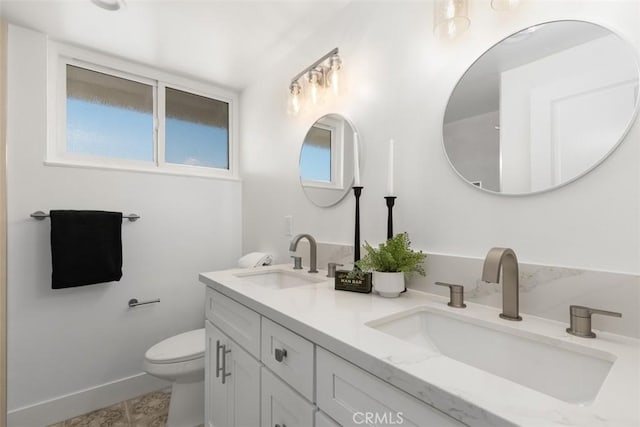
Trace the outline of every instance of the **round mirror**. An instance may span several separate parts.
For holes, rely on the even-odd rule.
[[[452,166],[463,179],[480,188],[493,192],[518,195],[545,191],[568,183],[587,173],[604,160],[622,140],[630,128],[638,110],[639,69],[635,51],[623,40],[610,31],[598,25],[580,21],[556,21],[535,26],[516,33],[496,44],[472,64],[454,88],[445,111],[443,129],[444,148]]]
[[[304,139],[300,152],[299,169],[300,183],[308,199],[319,207],[328,207],[334,205],[344,198],[351,188],[354,177],[354,144],[358,144],[355,128],[352,123],[339,114],[329,114],[320,118],[311,126]]]

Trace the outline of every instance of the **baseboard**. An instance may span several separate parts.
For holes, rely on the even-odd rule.
[[[145,373],[141,373],[136,375],[118,380],[35,404],[9,411],[7,415],[7,427],[42,427],[98,409],[153,391],[169,387],[170,383],[152,376]]]

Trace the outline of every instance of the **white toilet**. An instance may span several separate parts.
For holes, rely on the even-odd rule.
[[[144,370],[151,375],[173,382],[172,387],[167,425],[169,427],[194,427],[204,423],[204,366],[205,344],[205,328],[179,334],[166,339],[154,345],[145,353],[144,364]]]

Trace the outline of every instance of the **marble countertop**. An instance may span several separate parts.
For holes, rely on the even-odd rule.
[[[606,426],[619,427],[640,425],[640,340],[602,332],[594,339],[579,338],[565,333],[566,324],[524,314],[522,322],[509,322],[498,317],[499,309],[468,302],[464,310],[447,307],[447,298],[410,289],[398,298],[383,298],[375,294],[362,294],[335,290],[333,280],[325,277],[326,271],[315,274],[294,271],[303,276],[312,276],[320,282],[282,289],[264,287],[233,275],[242,272],[255,272],[259,269],[233,269],[200,274],[200,282],[251,308],[367,371],[459,420],[472,426]],[[520,336],[534,335],[548,338],[560,345],[584,347],[585,352],[607,353],[615,361],[594,401],[586,404],[571,404],[439,354],[430,353],[420,346],[406,342],[368,326],[369,322],[417,307],[465,318],[472,322],[480,322]],[[294,272],[288,264],[258,268],[263,271],[284,270]]]

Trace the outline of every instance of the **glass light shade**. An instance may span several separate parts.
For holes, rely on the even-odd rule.
[[[308,77],[309,100],[314,107],[320,103],[321,87],[321,73],[316,70],[310,70]]]
[[[470,25],[470,20],[468,16],[468,0],[436,0],[434,4],[434,33],[437,38],[444,39],[448,39],[453,38],[467,30]]]
[[[334,95],[338,96],[339,92],[339,87],[340,73],[342,62],[338,55],[336,54],[330,58],[330,63],[329,70],[327,74],[327,84],[331,89]]]
[[[126,6],[126,4],[124,0],[91,0],[95,5],[103,9],[111,11],[116,11],[125,6]]]
[[[301,104],[301,88],[298,82],[295,81],[290,84],[289,90],[288,113],[296,116],[300,110]]]
[[[507,11],[515,9],[519,4],[521,0],[492,0],[491,2],[491,6],[494,10],[499,11]]]

